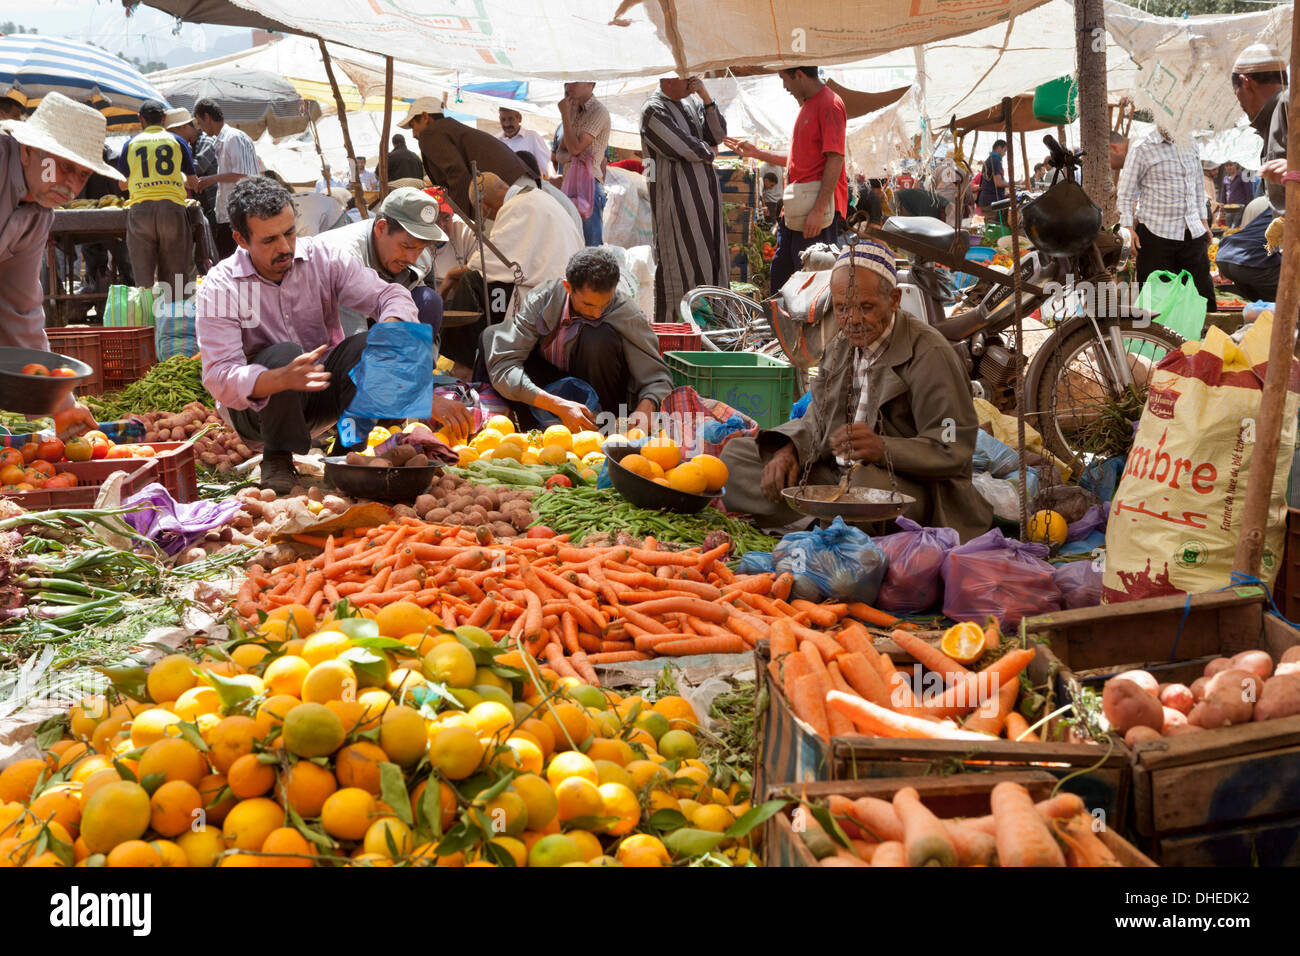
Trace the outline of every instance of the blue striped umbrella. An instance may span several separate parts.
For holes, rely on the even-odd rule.
[[[48,92],[57,91],[75,100],[102,108],[106,98],[117,111],[136,111],[145,99],[166,100],[138,71],[116,55],[81,42],[33,34],[13,34],[0,37],[0,96],[13,87],[22,93],[31,109]]]

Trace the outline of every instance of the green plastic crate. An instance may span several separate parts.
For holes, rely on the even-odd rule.
[[[703,397],[723,402],[753,419],[763,428],[772,428],[789,420],[791,408],[800,395],[798,370],[788,363],[768,356],[754,353],[669,351],[664,357],[672,373],[675,387],[691,386]]]

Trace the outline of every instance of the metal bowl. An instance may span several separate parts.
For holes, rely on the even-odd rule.
[[[354,498],[410,504],[420,495],[428,490],[434,478],[441,473],[442,466],[438,464],[413,467],[376,467],[348,464],[342,456],[326,457],[324,468],[324,477],[339,490]]]
[[[28,415],[51,415],[57,411],[76,387],[90,379],[95,371],[87,364],[71,357],[41,350],[3,347],[0,351],[0,408]],[[24,375],[19,370],[30,363],[38,363],[50,369],[64,367],[72,369],[77,375],[64,377]]]
[[[606,444],[602,450],[606,457],[611,481],[615,489],[627,500],[637,507],[649,510],[667,510],[684,514],[693,514],[700,511],[723,492],[701,495],[691,494],[658,484],[621,466],[620,461],[628,455],[638,452],[638,448],[630,445]]]
[[[839,490],[839,485],[809,485],[802,488],[796,487],[783,489],[782,494],[790,507],[803,514],[819,518],[833,519],[840,516],[846,521],[869,521],[893,519],[901,515],[916,500],[902,493],[851,485],[837,501],[829,501]]]

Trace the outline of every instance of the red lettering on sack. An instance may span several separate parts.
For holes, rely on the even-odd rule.
[[[1209,461],[1199,465],[1193,470],[1191,478],[1191,488],[1198,493],[1207,494],[1212,493],[1214,482],[1217,477],[1217,469]],[[1207,472],[1203,479],[1202,471]],[[1201,482],[1205,482],[1204,487]]]
[[[1154,415],[1163,419],[1170,420],[1174,419],[1174,407],[1181,393],[1171,390],[1158,390],[1153,388],[1148,391],[1147,409]]]

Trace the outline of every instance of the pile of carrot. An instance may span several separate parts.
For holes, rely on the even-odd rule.
[[[902,787],[890,801],[874,797],[851,799],[837,794],[827,797],[827,807],[851,845],[847,848],[816,831],[816,839],[805,838],[810,848],[825,854],[819,859],[820,866],[979,866],[998,865],[1006,867],[1121,866],[1121,862],[1093,830],[1092,817],[1080,797],[1066,792],[1036,803],[1022,785],[1003,780],[992,789],[990,815],[976,818],[940,818],[926,807],[914,788]],[[806,835],[816,821],[799,831]]]
[[[366,530],[345,543],[332,536],[320,540],[322,555],[269,570],[253,565],[236,601],[236,611],[251,623],[259,612],[290,604],[304,604],[317,618],[343,599],[362,609],[409,600],[438,614],[445,626],[474,625],[486,629],[496,640],[521,638],[528,650],[561,674],[596,683],[592,665],[696,654],[748,651],[777,624],[794,637],[835,644],[820,628],[841,628],[845,621],[864,621],[878,627],[898,627],[900,620],[863,604],[820,604],[788,599],[794,580],[789,574],[736,575],[724,563],[730,543],[711,549],[665,550],[649,537],[641,547],[578,548],[565,535],[497,541],[464,527],[435,524],[408,517]]]
[[[979,672],[968,669],[916,634],[898,628],[891,637],[909,656],[944,679],[945,688],[939,696],[918,700],[910,684],[888,656],[877,651],[866,629],[853,622],[833,633],[800,631],[778,621],[770,628],[770,670],[796,715],[825,739],[857,733],[871,736],[979,741],[1005,734],[1010,740],[1039,740],[1015,708],[1019,693],[1019,675],[1034,657],[1034,651],[1011,648]],[[996,648],[996,631],[986,635],[986,647]]]

